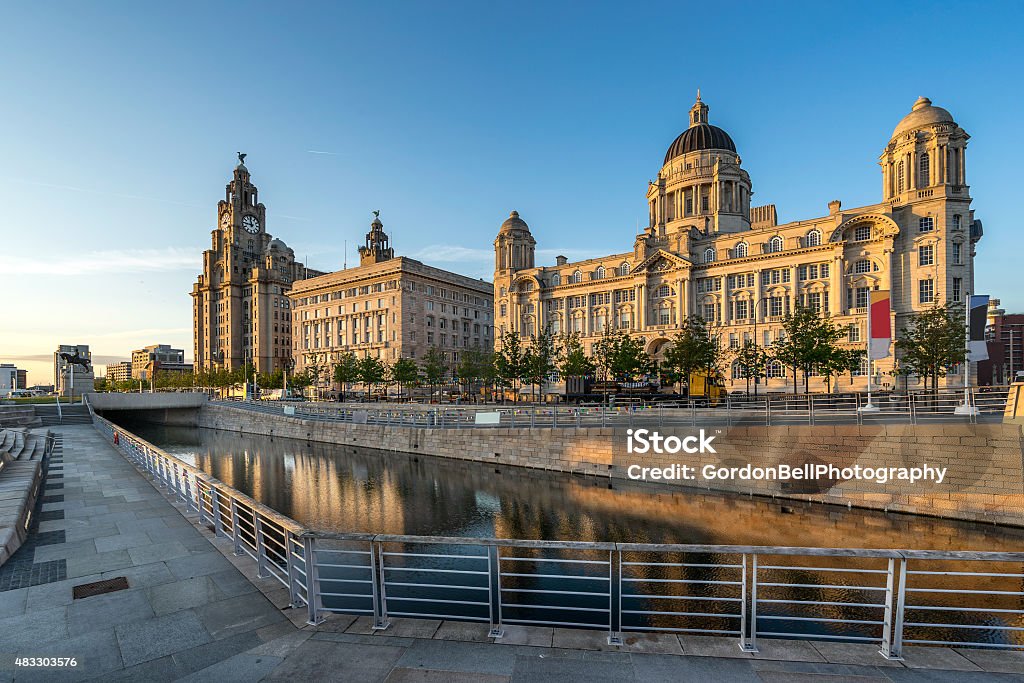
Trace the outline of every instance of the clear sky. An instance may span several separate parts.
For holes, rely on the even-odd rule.
[[[698,86],[710,108],[710,120],[731,133],[754,184],[754,204],[775,203],[781,222],[824,215],[831,198],[851,207],[880,201],[879,155],[897,123],[920,94],[948,109],[971,136],[967,166],[976,215],[987,231],[978,249],[977,291],[1000,297],[1009,310],[1024,310],[1020,272],[1020,174],[1024,3],[674,3],[385,2],[361,3],[58,2],[6,4],[0,29],[0,311],[0,359],[30,369],[30,384],[53,380],[50,359],[57,343],[89,343],[99,366],[150,343],[170,343],[191,353],[191,289],[238,151],[248,152],[247,165],[268,209],[268,229],[319,270],[340,269],[347,239],[350,264],[377,208],[398,252],[471,275],[491,278],[493,236],[511,209],[518,209],[538,240],[538,263],[626,251],[646,214],[645,185],[658,171],[666,148],[684,127]]]

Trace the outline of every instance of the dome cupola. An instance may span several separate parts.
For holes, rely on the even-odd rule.
[[[910,113],[905,116],[896,127],[892,136],[894,138],[904,133],[935,124],[955,124],[953,117],[946,109],[933,105],[930,99],[925,97],[919,97],[915,102]]]
[[[721,150],[736,153],[736,147],[730,136],[722,128],[708,124],[708,115],[709,107],[702,101],[698,89],[697,100],[689,112],[690,122],[688,129],[682,132],[673,142],[668,149],[663,163],[667,164],[674,158],[692,152],[707,150]]]

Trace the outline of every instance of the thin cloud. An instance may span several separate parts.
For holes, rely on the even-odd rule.
[[[307,153],[321,155],[326,155],[337,156],[338,153],[328,151],[314,150],[307,150],[306,149]]]
[[[52,254],[44,257],[24,256],[12,260],[4,267],[7,274],[70,276],[104,273],[146,272],[185,270],[198,270],[202,267],[201,248],[166,247],[159,249],[137,249],[103,250],[74,254]]]
[[[196,208],[206,208],[202,204],[172,200],[158,197],[136,195],[82,187],[22,179],[23,178],[3,177],[3,181],[51,189],[58,189],[94,195],[159,203]]]

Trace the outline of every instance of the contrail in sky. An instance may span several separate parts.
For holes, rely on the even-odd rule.
[[[330,155],[334,156],[339,155],[336,153],[328,151],[311,150],[307,150],[306,149],[307,153],[323,155]]]

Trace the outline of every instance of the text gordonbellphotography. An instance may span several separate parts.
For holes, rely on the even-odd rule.
[[[626,468],[627,477],[634,480],[745,481],[784,481],[829,479],[835,481],[859,480],[882,484],[893,481],[913,483],[922,482],[943,483],[948,468],[924,463],[918,466],[885,466],[867,467],[862,465],[840,466],[830,463],[803,463],[795,465],[783,463],[772,466],[756,466],[750,463],[740,466],[726,466],[710,463],[693,465],[674,463],[661,467],[648,467],[633,463]],[[659,432],[645,429],[628,429],[626,433],[628,454],[718,453],[712,445],[716,435],[708,436],[703,428],[696,434],[681,437],[675,435],[663,436]]]

